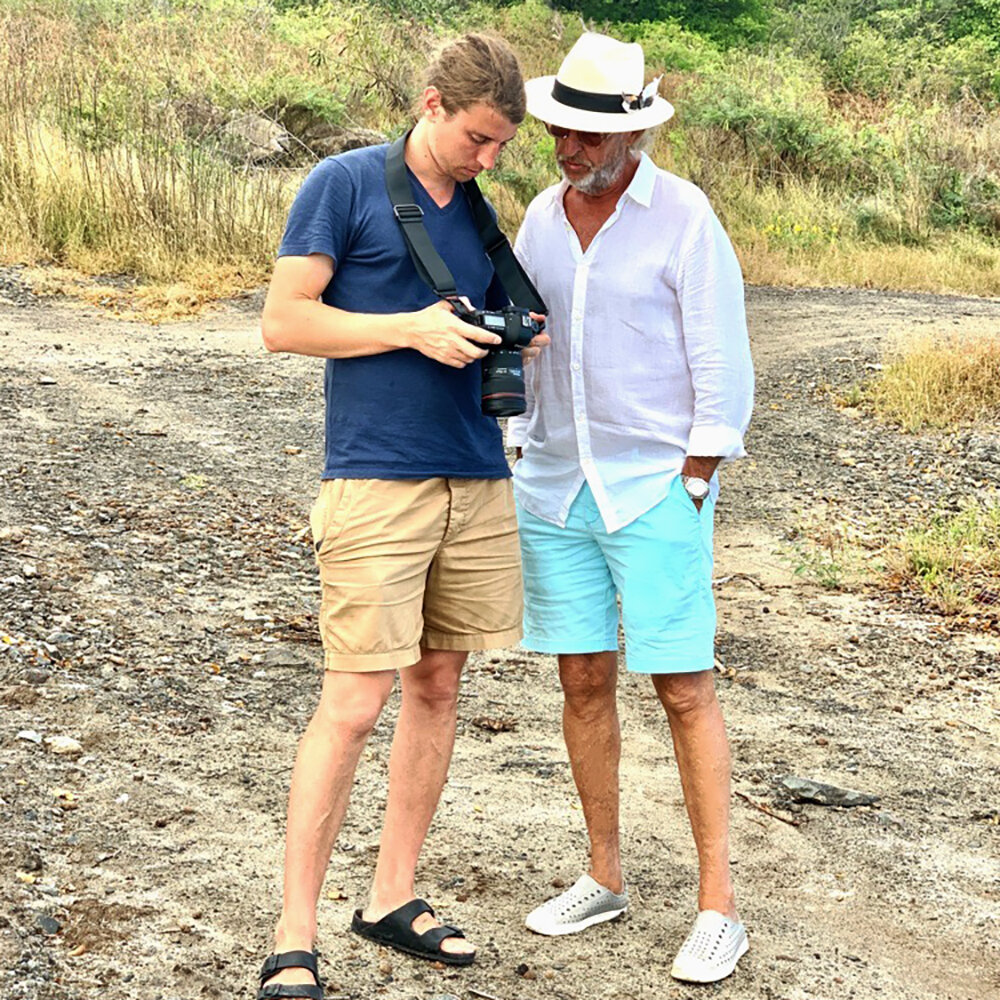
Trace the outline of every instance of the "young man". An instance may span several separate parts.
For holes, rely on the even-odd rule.
[[[564,734],[590,837],[591,867],[572,888],[529,914],[526,925],[540,934],[569,934],[624,913],[628,903],[619,850],[619,728],[616,708],[618,595],[621,599],[629,670],[649,675],[667,715],[700,865],[699,912],[692,932],[672,964],[673,977],[710,982],[730,974],[747,946],[730,878],[728,848],[730,761],[723,720],[713,687],[712,520],[719,462],[742,456],[753,391],[740,269],[728,240],[700,189],[658,168],[637,148],[645,130],[666,121],[674,109],[644,82],[643,50],[600,35],[586,33],[567,55],[557,76],[528,81],[528,111],[547,124],[565,181],[537,196],[529,208],[517,243],[518,257],[550,308],[551,346],[530,373],[528,413],[510,422],[510,442],[524,450],[514,472],[525,578],[525,646],[557,654],[564,697]]]
[[[283,908],[275,934],[275,952],[262,969],[260,997],[322,997],[315,961],[316,906],[325,870],[345,812],[358,758],[400,672],[401,706],[390,758],[388,800],[375,876],[367,906],[355,913],[352,929],[363,936],[421,957],[456,965],[470,964],[476,953],[459,929],[441,926],[429,905],[414,898],[415,866],[446,777],[454,741],[459,677],[468,651],[510,645],[520,637],[521,597],[516,522],[508,469],[497,422],[480,411],[480,360],[499,337],[461,321],[417,275],[385,188],[386,145],[338,155],[319,164],[306,180],[291,211],[263,313],[263,336],[268,349],[328,358],[326,369],[326,456],[322,487],[310,518],[323,588],[320,618],[326,668],[319,706],[300,744],[289,798]],[[404,147],[411,185],[429,237],[454,276],[459,292],[478,308],[506,304],[459,184],[492,167],[524,116],[523,82],[515,55],[500,39],[471,34],[445,48],[428,72],[418,120]]]

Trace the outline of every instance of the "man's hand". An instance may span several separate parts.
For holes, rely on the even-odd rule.
[[[530,317],[543,325],[543,331],[536,335],[530,342],[529,346],[522,350],[522,358],[525,365],[529,363],[540,354],[542,348],[551,343],[551,339],[548,334],[544,332],[544,325],[546,318],[543,314],[531,312]]]
[[[681,475],[702,479],[709,482],[721,461],[721,457],[687,456],[681,470]],[[704,501],[690,499],[700,513]]]
[[[450,304],[442,300],[411,315],[413,321],[408,345],[431,359],[456,368],[462,368],[474,361],[485,357],[487,350],[476,345],[481,344],[492,346],[502,342],[498,335],[464,322],[455,315]]]

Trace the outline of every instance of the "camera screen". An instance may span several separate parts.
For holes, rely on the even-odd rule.
[[[493,315],[486,313],[483,317],[484,326],[488,329],[501,332],[505,330],[506,326],[504,317]]]

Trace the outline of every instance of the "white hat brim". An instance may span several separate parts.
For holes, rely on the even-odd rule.
[[[674,113],[674,107],[662,97],[655,96],[651,105],[634,111],[618,113],[595,112],[571,107],[555,100],[551,95],[556,76],[546,76],[528,80],[525,85],[527,109],[530,114],[546,123],[568,129],[601,133],[621,133],[647,129],[666,122]]]

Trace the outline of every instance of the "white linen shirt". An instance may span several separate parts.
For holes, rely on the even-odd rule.
[[[571,505],[584,481],[590,485],[607,531],[616,531],[662,501],[688,455],[735,459],[745,455],[743,439],[752,410],[753,382],[740,267],[729,240],[700,188],[659,168],[644,154],[629,186],[585,253],[564,209],[565,181],[540,193],[529,206],[515,244],[516,253],[549,308],[547,329],[552,341],[526,369],[527,413],[508,420],[508,444],[524,450],[513,471],[519,504],[542,519],[564,526]]]

